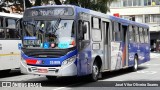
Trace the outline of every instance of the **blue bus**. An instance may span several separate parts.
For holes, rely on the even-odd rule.
[[[149,26],[147,25],[124,19],[112,16],[91,10],[75,6],[69,5],[52,5],[50,6],[38,6],[30,8],[25,10],[21,24],[22,24],[22,41],[21,54],[22,58],[21,63],[21,72],[23,73],[39,75],[45,75],[49,79],[54,79],[58,77],[69,76],[85,76],[85,75],[89,76],[91,81],[97,81],[101,77],[101,73],[108,71],[118,70],[121,69],[131,67],[133,71],[137,71],[138,65],[146,62],[150,60],[150,49]]]

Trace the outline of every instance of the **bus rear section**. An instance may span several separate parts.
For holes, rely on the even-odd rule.
[[[103,32],[106,34],[104,38],[104,40],[108,42],[106,43],[105,41],[104,47],[106,49],[111,52],[108,52],[105,50],[107,54],[108,58],[104,55],[107,60],[108,67],[107,69],[107,64],[105,68],[105,69],[110,71],[115,70],[119,70],[119,69],[131,67],[132,70],[135,71],[138,69],[138,65],[139,65],[146,62],[150,60],[150,51],[149,47],[150,47],[149,29],[148,25],[143,24],[132,21],[126,20],[121,18],[110,16],[110,22],[106,20],[107,23],[110,24],[107,32]],[[108,36],[108,41],[106,38],[105,40],[107,34]],[[105,60],[104,62],[106,62]]]
[[[21,18],[22,18],[22,15],[18,15],[6,13],[0,13],[0,70],[10,71],[11,69],[20,68],[20,59],[21,61],[20,47],[22,42],[20,38],[19,32],[16,28],[16,21]]]

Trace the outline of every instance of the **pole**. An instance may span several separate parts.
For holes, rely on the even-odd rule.
[[[26,5],[25,7],[26,3],[25,5],[25,0],[23,0],[24,10],[26,9]]]

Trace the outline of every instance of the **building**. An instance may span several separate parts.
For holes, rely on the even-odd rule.
[[[152,46],[154,43],[158,43],[160,40],[160,0],[117,0],[117,1],[112,3],[110,9],[110,14],[115,15],[117,15],[121,17],[122,18],[128,19],[131,20],[142,23],[145,23],[149,25],[150,27],[151,44]]]

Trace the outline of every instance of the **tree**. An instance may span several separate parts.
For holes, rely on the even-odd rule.
[[[63,3],[66,4],[69,4],[78,6],[90,9],[102,12],[102,13],[106,13],[106,12],[111,10],[109,8],[110,4],[114,1],[118,1],[116,0],[67,0]],[[52,1],[50,0],[36,0],[35,3],[36,4],[32,6],[40,6],[42,3],[47,4],[50,2],[48,1]],[[62,3],[60,0],[51,0],[53,1],[54,1],[56,5],[61,5]],[[25,0],[27,1],[29,0]]]
[[[14,8],[14,10],[21,12],[23,11],[23,7],[22,9],[23,5],[22,2],[23,4],[23,0],[0,0],[0,12],[3,12],[10,13],[13,8]],[[7,8],[10,7],[10,11],[9,9],[5,9]]]
[[[116,1],[118,0],[66,0],[65,4],[66,2],[66,4],[70,4],[79,6],[90,9],[97,11],[99,11],[103,13],[107,13],[105,12],[110,11],[110,8],[109,8],[112,2]]]
[[[99,11],[103,13],[107,13],[106,12],[111,10],[109,8],[110,4],[114,1],[118,1],[116,0],[65,0],[64,4],[69,4],[78,6],[94,10]],[[21,3],[19,4],[18,5],[21,6],[22,9],[24,5],[23,5],[25,1],[25,7],[28,8],[34,6],[40,6],[44,4],[48,4],[49,2],[50,1],[54,1],[56,5],[60,5],[62,4],[61,0],[39,0],[35,0],[35,3],[34,4],[29,1],[31,0],[1,0],[0,3],[0,11],[5,11],[5,9],[3,7],[7,6],[9,3],[9,2],[13,3],[14,6],[18,6],[17,5],[17,3]]]

